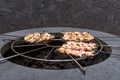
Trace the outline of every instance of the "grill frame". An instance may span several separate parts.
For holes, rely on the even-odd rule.
[[[21,38],[23,39],[23,37],[21,37],[19,38],[18,38],[14,41],[13,42],[11,45],[11,49],[17,54],[29,59],[41,61],[45,61],[54,62],[61,62],[74,61],[73,59],[68,59],[62,60],[64,59],[60,60],[59,58],[59,60],[45,59],[36,58],[24,55],[24,53],[20,53],[18,52],[14,49],[14,45],[15,45],[17,41],[21,40]],[[98,45],[99,43],[100,49],[98,50],[97,51],[94,55],[95,55],[99,54],[102,50],[103,49],[103,45],[101,40],[95,37],[94,41],[97,42]],[[64,41],[60,38],[62,38],[61,33],[54,33],[56,32],[52,33],[54,32],[50,33],[50,34],[54,34],[55,37],[57,37],[53,40],[58,40],[56,39],[60,40]],[[43,43],[45,42],[42,43],[45,44],[47,46],[54,47],[52,48],[59,47],[61,46],[51,46],[47,44],[49,41],[47,42]],[[81,57],[80,59],[80,57],[74,60],[82,60],[87,58],[89,57]],[[58,34],[59,34],[59,35],[58,36]],[[60,52],[60,54],[61,54],[61,53]]]

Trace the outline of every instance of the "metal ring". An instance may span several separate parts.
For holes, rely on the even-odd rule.
[[[26,58],[32,59],[35,60],[45,61],[56,62],[63,62],[66,61],[64,62],[69,61],[73,61],[73,59],[65,59],[59,60],[61,59],[56,60],[50,59],[42,59],[28,56],[25,55],[16,51],[14,48],[15,43],[21,39],[22,38],[19,38],[14,41],[13,42],[11,45],[11,48],[15,53],[20,55]],[[95,38],[95,42],[96,40],[97,42],[100,46],[100,49],[94,54],[96,55],[102,51],[103,47],[102,43],[99,39]],[[86,58],[83,57],[81,58],[74,59],[77,60],[82,60]],[[47,46],[50,46],[46,44],[44,44]]]

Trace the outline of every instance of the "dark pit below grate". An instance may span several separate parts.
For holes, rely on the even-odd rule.
[[[57,62],[43,61],[39,61],[26,58],[22,56],[19,56],[11,59],[9,59],[7,60],[13,63],[28,67],[32,68],[43,69],[52,69],[56,70],[63,69],[69,69],[76,68],[78,67],[74,61],[64,62],[66,61],[62,62]],[[84,67],[96,64],[101,62],[107,59],[110,55],[110,53],[104,53],[107,52],[111,52],[111,48],[107,46],[104,46],[102,50],[104,52],[101,52],[92,58],[88,58],[81,60],[77,61]],[[51,47],[50,47],[43,49],[43,51],[37,51],[33,53],[29,53],[29,55],[30,55],[37,58],[44,58],[47,53],[48,50],[51,50]],[[4,56],[2,57],[6,57],[17,54],[13,52],[10,48],[11,42],[10,42],[8,43],[5,45],[3,45],[5,46],[1,49],[4,50],[2,54]],[[58,59],[59,57],[59,59],[66,58],[68,59],[69,57],[66,55],[65,55],[58,53],[55,52],[55,53],[50,56],[50,58],[54,59]],[[23,52],[27,50],[29,50],[40,47],[41,46],[35,46],[31,47],[17,48],[14,48],[19,51],[17,52]],[[108,45],[102,41],[100,42],[104,45]],[[40,52],[42,52],[42,55],[39,55]],[[62,43],[63,42],[60,42],[60,46]],[[7,50],[4,49],[8,48],[7,49]],[[51,42],[53,43],[55,42]],[[55,44],[51,44],[53,45]]]

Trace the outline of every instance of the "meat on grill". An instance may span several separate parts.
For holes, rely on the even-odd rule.
[[[85,55],[88,56],[94,56],[94,49],[96,48],[96,44],[92,42],[89,42],[95,38],[88,32],[82,32],[84,33],[76,32],[63,32],[63,36],[62,39],[67,41],[67,43],[62,45],[61,47],[56,49],[56,51],[57,51],[64,54],[70,55],[77,56],[81,57]],[[35,32],[37,33],[33,33],[27,34],[24,38],[24,40],[29,43],[37,43],[45,41],[54,39],[56,37],[48,33],[41,33]],[[86,43],[84,41],[90,41]]]
[[[49,40],[56,38],[52,35],[47,33],[42,33],[44,34],[40,33],[36,32],[37,33],[33,33],[27,34],[24,38],[24,40],[29,43],[37,43]]]
[[[64,54],[76,56],[83,57],[84,55],[87,56],[94,56],[94,49],[96,48],[96,44],[92,42],[87,43],[83,42],[79,42],[69,41],[67,43],[62,45],[61,47],[56,49],[56,51],[60,52],[58,53],[63,53]]]
[[[78,32],[62,32],[63,36],[63,38],[62,36],[63,40],[72,41],[89,41],[94,39],[94,37],[88,32],[82,32],[84,33]]]

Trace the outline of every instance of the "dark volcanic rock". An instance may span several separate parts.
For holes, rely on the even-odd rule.
[[[105,27],[108,26],[109,25],[110,28],[114,29],[112,24],[109,24],[110,23],[116,24],[116,21],[119,21],[120,3],[120,1],[116,0],[49,0],[51,1],[47,0],[0,0],[0,33],[3,33],[17,30],[29,28],[42,27],[49,27],[53,26],[60,27],[58,26],[71,27],[75,27],[92,29],[101,30],[107,32],[113,33],[114,34],[119,33],[120,35],[120,32],[114,31],[110,31],[106,29],[105,30],[101,27],[98,26],[100,25]],[[8,27],[8,25],[13,27],[5,30],[3,30],[3,29]],[[116,30],[120,30],[119,25],[118,25],[114,27],[118,29]],[[104,26],[104,24],[106,24],[108,25]]]

